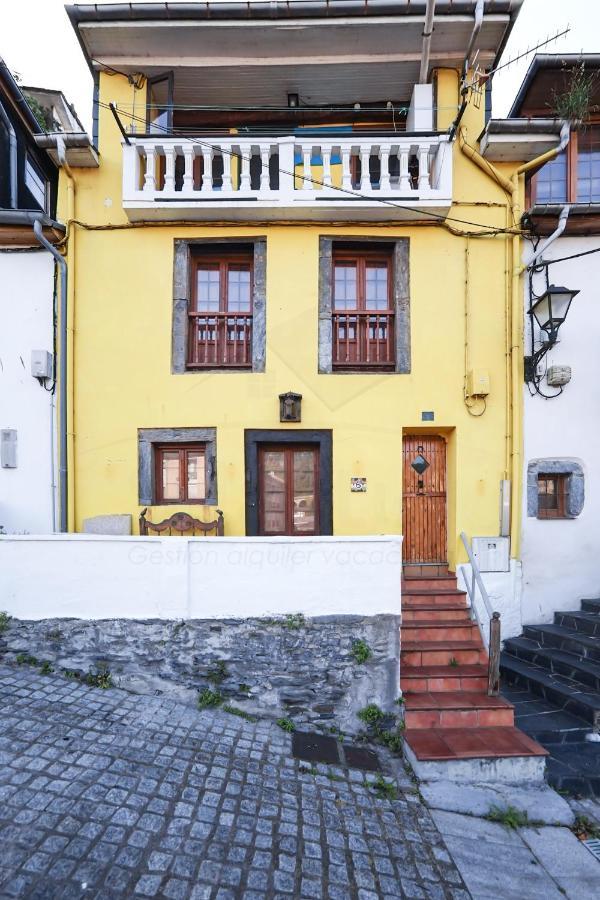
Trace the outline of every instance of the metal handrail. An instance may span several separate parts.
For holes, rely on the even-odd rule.
[[[461,532],[460,537],[466,551],[471,567],[471,586],[465,577],[465,582],[469,598],[472,615],[477,622],[483,638],[484,634],[483,625],[477,609],[476,596],[476,586],[478,587],[489,619],[488,670],[488,688],[487,692],[490,697],[499,695],[501,627],[500,613],[493,610],[490,600],[466,534]]]

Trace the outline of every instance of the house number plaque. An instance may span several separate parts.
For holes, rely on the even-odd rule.
[[[351,477],[351,492],[367,492],[367,477]]]

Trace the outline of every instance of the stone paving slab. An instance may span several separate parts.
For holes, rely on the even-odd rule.
[[[291,756],[291,738],[270,721],[251,723],[220,711],[202,711],[166,698],[136,696],[117,689],[102,691],[56,675],[43,676],[37,670],[0,665],[0,896],[53,900],[57,898],[166,898],[170,900],[250,900],[304,898],[311,900],[375,900],[393,898],[468,900],[469,894],[430,813],[405,777],[396,800],[378,799],[370,785],[373,774],[318,765],[315,773]],[[391,762],[383,759],[388,778]]]
[[[447,781],[438,781],[420,784],[420,793],[430,808],[482,817],[486,816],[494,806],[503,809],[511,806],[526,814],[530,822],[551,825],[572,826],[575,816],[567,801],[546,784],[539,785],[481,784],[459,784]]]

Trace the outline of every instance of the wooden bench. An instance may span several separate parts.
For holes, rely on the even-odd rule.
[[[147,507],[140,514],[139,525],[140,535],[147,536],[151,532],[158,534],[178,535],[182,536],[189,533],[193,536],[207,536],[211,535],[224,536],[224,518],[222,510],[217,510],[217,519],[209,522],[203,522],[184,512],[177,512],[159,523],[155,523],[146,518]]]

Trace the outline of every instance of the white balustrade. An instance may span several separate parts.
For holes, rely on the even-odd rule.
[[[352,194],[356,194],[356,205],[367,208],[366,199],[386,198],[413,205],[426,200],[431,206],[436,200],[448,208],[452,197],[452,148],[445,135],[425,137],[399,134],[385,137],[362,137],[358,135],[323,139],[314,135],[304,140],[297,136],[277,138],[201,138],[130,137],[130,144],[124,147],[123,199],[127,210],[151,201],[156,210],[163,199],[171,205],[177,201],[242,200],[269,201],[271,205],[284,207],[320,201],[319,206],[343,203],[345,209],[353,208]]]

